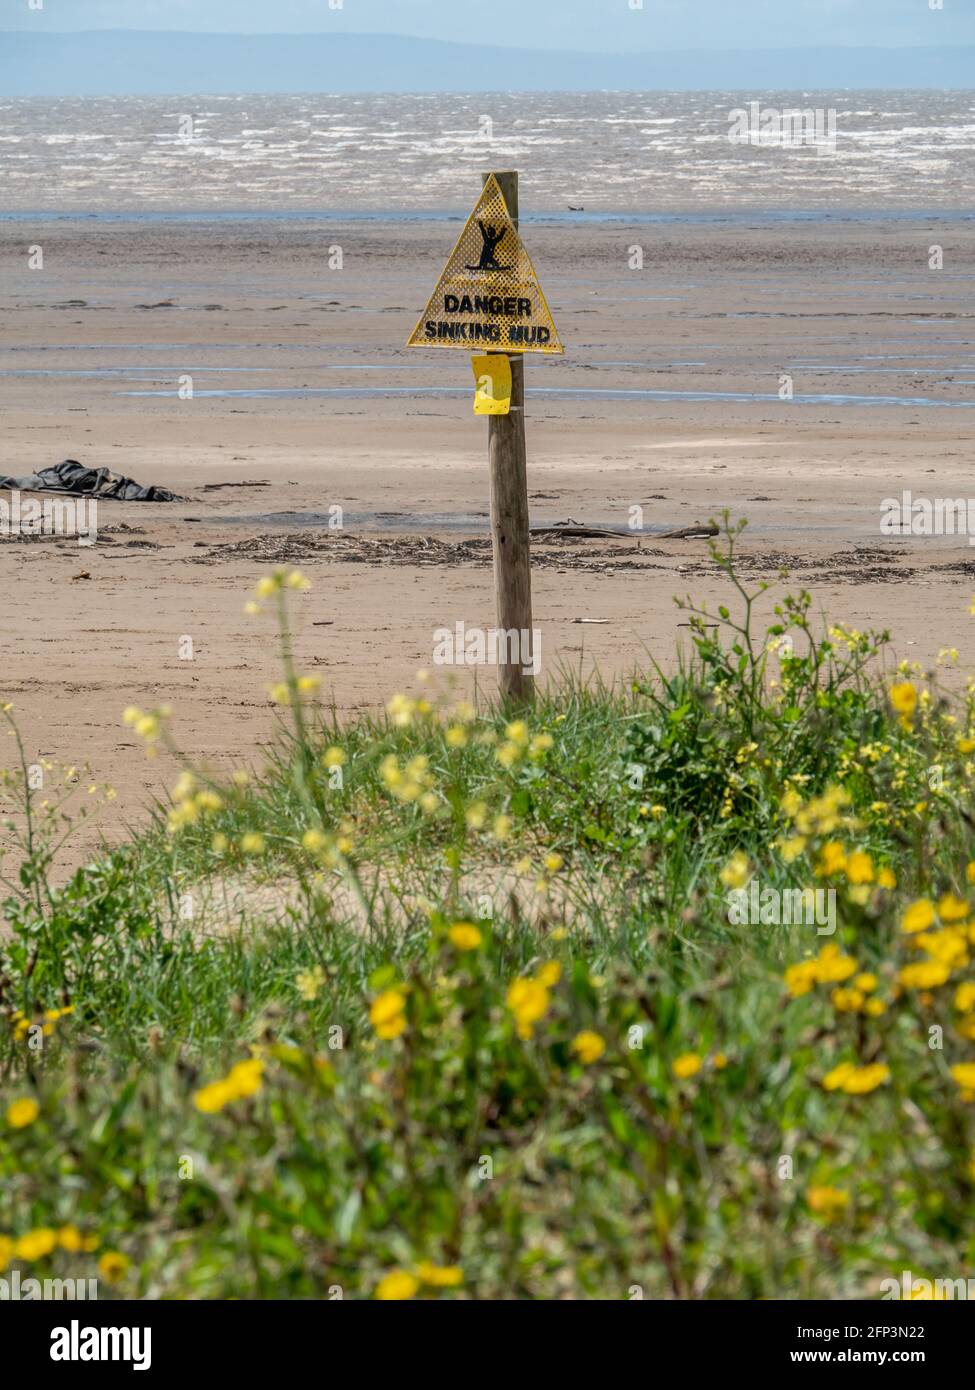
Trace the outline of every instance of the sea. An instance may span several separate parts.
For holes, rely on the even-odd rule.
[[[238,213],[452,217],[469,208],[472,177],[486,168],[519,168],[526,217],[659,217],[696,212],[709,216],[746,208],[830,217],[845,212],[964,210],[975,206],[975,92],[873,91],[822,92],[562,93],[435,95],[144,97],[9,99],[0,101],[0,217],[25,213],[173,214]],[[791,111],[820,113],[820,128],[835,132],[826,144],[777,142],[774,115]],[[767,130],[762,143],[740,138],[741,112],[754,109]]]

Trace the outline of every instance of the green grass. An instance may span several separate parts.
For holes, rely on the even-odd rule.
[[[729,607],[691,613],[694,656],[613,689],[564,677],[528,711],[454,709],[426,690],[393,701],[389,717],[343,724],[318,707],[290,660],[287,574],[263,585],[282,630],[282,730],[262,769],[236,781],[195,770],[146,830],[54,890],[49,871],[68,814],[59,791],[31,789],[26,762],[5,779],[12,804],[0,968],[0,1259],[40,1275],[112,1278],[121,1297],[366,1297],[395,1292],[433,1297],[872,1297],[887,1276],[965,1277],[972,1261],[973,1115],[975,1008],[967,903],[971,891],[973,698],[944,696],[933,673],[880,678],[884,635],[814,631],[808,594],[781,598],[769,632],[754,631],[755,600],[734,569],[738,527],[727,526],[715,557],[729,578]],[[754,877],[761,889],[834,888],[838,931],[731,921],[728,890]],[[175,756],[165,710],[127,716],[151,748]],[[932,903],[929,930],[905,933],[903,915],[913,901]],[[926,962],[921,985],[903,968]]]

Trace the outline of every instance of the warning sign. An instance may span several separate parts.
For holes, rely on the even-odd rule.
[[[565,352],[530,258],[511,219],[501,188],[493,174],[487,181],[476,206],[463,231],[431,299],[406,346],[518,353],[561,353]]]

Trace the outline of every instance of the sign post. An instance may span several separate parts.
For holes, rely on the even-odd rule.
[[[482,192],[424,313],[406,346],[451,348],[507,357],[510,364],[510,398],[490,398],[496,381],[507,380],[506,372],[474,373],[479,382],[474,412],[489,415],[490,508],[497,612],[500,689],[504,701],[518,704],[534,698],[534,679],[529,670],[538,663],[532,619],[529,518],[525,424],[524,355],[529,352],[560,353],[564,351],[530,258],[520,239],[518,172],[485,173]]]
[[[490,511],[494,568],[497,622],[502,633],[516,631],[529,634],[529,641],[534,643],[532,616],[529,515],[525,421],[524,356],[511,359],[511,406],[508,414],[489,416]],[[514,702],[529,702],[534,696],[534,677],[524,672],[530,656],[518,646],[511,661],[511,644],[506,642],[500,660],[499,679],[502,698]],[[504,172],[496,176],[516,233],[519,227],[519,192],[517,172]],[[491,176],[484,175],[485,187]]]

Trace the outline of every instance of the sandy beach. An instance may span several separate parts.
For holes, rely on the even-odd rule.
[[[20,476],[70,457],[173,489],[185,502],[100,504],[95,546],[55,537],[3,537],[0,576],[10,604],[1,693],[16,706],[30,755],[83,764],[118,788],[118,819],[101,824],[111,840],[174,775],[168,760],[150,761],[119,719],[125,705],[172,704],[174,734],[189,756],[226,767],[251,760],[274,726],[267,688],[277,675],[271,627],[241,611],[252,585],[276,563],[298,564],[314,585],[296,606],[298,664],[322,677],[323,698],[344,712],[377,707],[431,664],[435,628],[494,624],[487,527],[486,423],[472,416],[473,383],[465,354],[403,350],[460,228],[450,221],[54,218],[0,223],[2,472]],[[573,519],[623,528],[641,506],[645,533],[613,541],[540,541],[534,552],[534,614],[543,638],[542,681],[564,668],[616,678],[654,657],[668,665],[684,632],[674,593],[713,601],[723,589],[702,540],[655,540],[652,534],[730,511],[751,523],[740,547],[746,574],[770,578],[785,564],[830,620],[891,629],[894,655],[933,665],[941,648],[957,646],[968,663],[975,559],[966,537],[881,536],[881,501],[906,489],[929,498],[969,496],[975,372],[974,223],[960,215],[813,221],[755,218],[715,220],[531,222],[523,230],[567,348],[566,357],[528,363],[529,483],[534,523]],[[493,670],[454,670],[458,688],[493,690]],[[43,269],[28,269],[29,246],[43,247]],[[929,269],[931,246],[942,246],[944,269]],[[193,661],[180,659],[182,637],[193,637]],[[326,526],[333,507],[342,508],[342,530]],[[791,377],[793,400],[779,398],[783,376]]]

